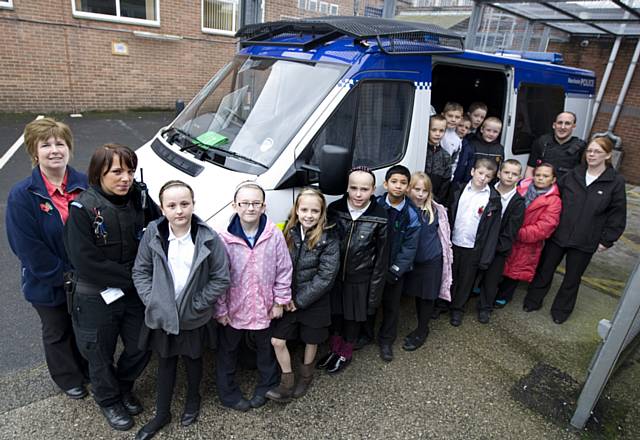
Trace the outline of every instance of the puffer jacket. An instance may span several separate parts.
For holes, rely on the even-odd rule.
[[[308,249],[308,235],[303,241],[299,225],[295,225],[288,233],[291,240],[290,253],[293,264],[292,298],[297,310],[292,313],[297,313],[301,322],[314,327],[324,327],[330,325],[331,319],[330,289],[333,285],[340,267],[340,244],[334,226],[326,227],[320,240],[313,249]]]
[[[199,328],[213,318],[213,310],[217,298],[225,292],[229,285],[229,273],[228,262],[224,246],[216,233],[194,215],[191,224],[191,235],[195,246],[193,262],[186,285],[180,295],[176,298],[174,288],[174,283],[168,261],[169,233],[169,225],[167,219],[163,217],[149,224],[140,243],[132,273],[132,277],[139,296],[146,307],[145,314],[145,325],[151,329],[163,329],[166,333],[176,335],[182,330],[189,330]]]
[[[287,305],[291,299],[292,264],[289,252],[283,235],[276,225],[265,217],[264,228],[252,248],[237,232],[239,222],[236,214],[227,231],[220,231],[219,235],[225,245],[230,265],[231,284],[227,292],[218,298],[215,315],[216,319],[227,315],[232,327],[239,330],[260,330],[269,328],[271,321],[269,313],[274,304]]]
[[[388,269],[387,216],[386,212],[376,201],[375,195],[371,197],[369,207],[355,222],[349,213],[346,193],[342,198],[330,204],[328,208],[328,215],[330,222],[335,223],[340,240],[341,252],[341,263],[339,277],[342,281],[347,279],[354,282],[369,282],[368,312],[372,313],[376,310],[380,303],[385,282],[385,275]]]
[[[447,301],[451,301],[450,290],[452,283],[452,275],[453,253],[451,238],[451,231],[446,208],[442,205],[432,201],[438,216],[438,234],[442,250],[442,280],[439,294],[439,298]]]
[[[522,225],[513,244],[511,252],[505,263],[503,275],[512,279],[532,282],[545,241],[552,235],[558,225],[562,208],[562,202],[557,185],[555,183],[550,191],[538,197],[526,208]],[[534,179],[529,178],[520,182],[518,186],[518,192],[523,198]]]

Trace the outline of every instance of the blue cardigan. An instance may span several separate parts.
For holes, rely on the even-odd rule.
[[[13,186],[9,194],[6,211],[6,227],[9,243],[13,252],[21,261],[21,285],[26,300],[36,305],[47,306],[58,306],[66,302],[63,286],[63,273],[71,268],[63,245],[63,222],[46,189],[39,167],[35,167],[31,175]],[[88,187],[87,176],[67,166],[67,191],[84,190]],[[40,206],[45,203],[46,209]]]

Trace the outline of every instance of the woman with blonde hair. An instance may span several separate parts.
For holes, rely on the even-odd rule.
[[[404,290],[407,295],[415,297],[417,317],[417,328],[405,338],[403,349],[407,351],[414,351],[423,345],[429,333],[429,321],[433,312],[436,299],[440,298],[446,301],[450,301],[450,288],[452,280],[451,264],[453,259],[452,246],[450,239],[450,228],[446,208],[433,200],[432,185],[431,180],[425,172],[414,172],[410,182],[408,196],[421,211],[422,215],[422,223],[419,237],[418,248],[414,262],[414,269],[408,274]]]

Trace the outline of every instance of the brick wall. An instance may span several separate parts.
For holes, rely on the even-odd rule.
[[[623,161],[620,169],[629,183],[640,184],[640,70],[636,69],[625,99],[621,113],[614,128],[614,133],[622,138],[624,153]],[[597,76],[596,91],[600,85],[613,45],[613,40],[602,40],[579,37],[574,37],[567,43],[555,43],[550,45],[548,50],[563,53],[566,65],[593,70]],[[633,54],[637,40],[633,39],[627,39],[622,42],[593,128],[592,133],[602,132],[606,131]],[[585,40],[589,41],[588,46],[583,47],[579,44]]]

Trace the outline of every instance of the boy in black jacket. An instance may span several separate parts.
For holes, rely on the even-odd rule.
[[[497,244],[495,256],[489,267],[485,272],[478,304],[478,322],[485,324],[489,322],[494,303],[506,260],[511,251],[512,245],[524,220],[525,204],[524,199],[517,191],[517,185],[522,172],[522,165],[517,160],[509,159],[502,163],[498,176],[499,180],[495,187],[501,198],[502,212],[500,233]]]
[[[385,177],[384,187],[388,192],[378,198],[378,204],[387,211],[388,220],[389,263],[383,295],[382,304],[383,319],[378,334],[378,341],[380,348],[380,356],[386,363],[393,360],[392,345],[396,339],[404,274],[412,269],[418,241],[420,226],[420,217],[417,209],[406,195],[411,176],[410,170],[401,165],[395,165],[388,170]],[[368,331],[373,334],[375,322],[375,314],[368,321]]]
[[[447,125],[446,119],[440,115],[434,115],[430,117],[428,140],[428,145],[424,171],[430,177],[432,184],[432,193],[435,201],[442,204],[446,204],[452,175],[452,159],[449,153],[442,147],[440,143],[445,133]]]
[[[465,137],[459,159],[458,166],[454,172],[453,180],[454,184],[463,183],[467,183],[470,179],[470,170],[475,162],[481,158],[486,158],[492,160],[499,167],[504,158],[504,147],[499,141],[502,125],[501,120],[495,117],[490,117],[485,119],[478,132],[470,134]]]
[[[449,216],[452,228],[452,238],[454,258],[452,271],[453,283],[451,289],[450,324],[457,327],[461,325],[465,305],[468,299],[476,277],[478,269],[487,269],[494,257],[500,231],[501,209],[500,194],[489,183],[495,176],[497,169],[496,162],[489,159],[483,158],[477,161],[471,171],[472,179],[468,184],[454,192]]]

